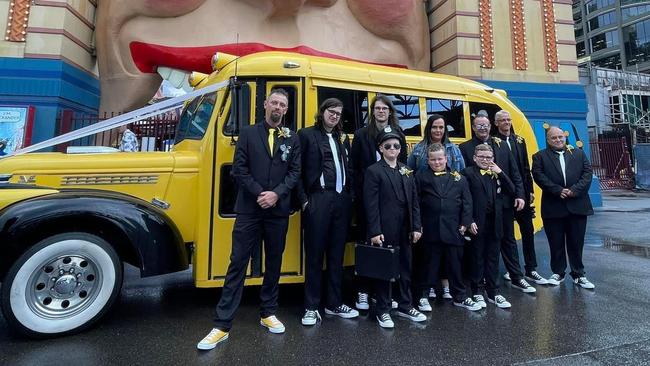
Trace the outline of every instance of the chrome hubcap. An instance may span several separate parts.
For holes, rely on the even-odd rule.
[[[99,292],[101,285],[101,274],[95,262],[90,258],[80,255],[72,255],[68,256],[58,256],[47,261],[37,268],[30,278],[28,291],[26,293],[29,306],[36,313],[45,318],[63,318],[72,316],[82,311],[90,305]]]

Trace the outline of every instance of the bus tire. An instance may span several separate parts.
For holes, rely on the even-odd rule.
[[[42,240],[26,251],[14,262],[3,281],[0,295],[3,313],[11,328],[23,335],[34,338],[44,338],[65,335],[81,331],[90,326],[104,315],[115,301],[120,292],[123,275],[122,263],[112,246],[102,238],[88,233],[78,232],[71,232],[51,236]]]

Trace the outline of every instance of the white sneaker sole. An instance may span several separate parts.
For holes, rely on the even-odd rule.
[[[369,304],[367,303],[357,303],[359,302],[355,303],[355,307],[360,310],[368,310],[369,308]]]
[[[418,306],[418,310],[422,312],[432,312],[432,307],[430,306],[426,306],[424,307]]]
[[[459,303],[453,302],[453,305],[466,309],[470,311],[478,311],[482,309],[482,306],[479,304],[477,304],[473,307],[467,306],[462,303]]]
[[[338,313],[325,308],[325,314],[329,315],[338,316],[342,318],[348,319],[355,318],[359,316],[359,314],[357,311],[353,310],[351,312],[347,313]]]
[[[266,328],[270,332],[276,334],[280,334],[284,333],[286,329],[284,326],[280,328],[278,327],[270,327],[266,325],[261,321],[260,320],[260,325]]]
[[[581,287],[581,288],[588,289],[595,289],[595,285],[592,284],[588,285],[578,284],[574,282],[574,284]]]
[[[532,286],[524,288],[514,285],[511,284],[511,287],[519,290],[525,293],[536,293],[536,289],[533,287]]]
[[[317,319],[311,319],[307,320],[303,319],[301,321],[302,325],[307,326],[312,326],[316,324],[317,323]]]
[[[489,302],[493,304],[495,304],[495,306],[502,309],[506,309],[511,308],[511,304],[497,304],[495,301],[488,299]]]
[[[416,317],[412,317],[411,315],[397,311],[396,314],[401,317],[407,318],[414,322],[422,322],[426,321],[426,316],[424,316],[421,318]]]
[[[202,350],[209,350],[213,349],[220,343],[228,339],[229,335],[230,334],[226,334],[225,336],[216,342],[214,343],[203,343],[199,342],[197,345],[197,349]]]
[[[531,277],[525,276],[524,277],[525,279],[536,284],[541,285],[545,285],[549,284],[549,281],[547,279],[543,279],[537,280]]]

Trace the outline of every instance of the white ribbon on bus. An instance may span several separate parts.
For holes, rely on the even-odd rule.
[[[140,120],[164,113],[177,108],[179,104],[188,100],[213,92],[217,91],[225,87],[229,84],[228,80],[222,82],[210,85],[183,95],[165,100],[103,121],[64,134],[35,144],[13,152],[0,158],[4,158],[15,155],[19,155],[43,149],[84,137],[116,128]]]

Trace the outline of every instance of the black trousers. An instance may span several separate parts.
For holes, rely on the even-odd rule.
[[[479,231],[477,236],[473,238],[466,251],[466,255],[469,259],[469,277],[470,287],[472,295],[481,295],[479,288],[483,279],[485,279],[485,290],[488,297],[493,298],[497,293],[499,287],[498,282],[499,248],[500,239],[493,228],[495,223],[494,215],[487,214],[483,228],[478,228]]]
[[[288,217],[280,217],[263,214],[259,215],[239,214],[236,219],[232,235],[232,250],[229,264],[221,297],[215,311],[214,323],[215,327],[228,332],[231,327],[235,312],[241,302],[247,266],[254,248],[264,242],[265,260],[265,272],[260,294],[261,303],[260,316],[267,317],[274,314],[277,310],[277,303],[279,288],[278,283],[280,275],[283,251],[284,251],[288,226]]]
[[[430,288],[435,286],[441,279],[446,277],[449,281],[450,292],[455,302],[461,302],[467,297],[466,290],[463,279],[462,267],[464,250],[463,246],[454,246],[446,244],[442,242],[421,242],[415,244],[413,250],[413,260],[414,288],[419,298],[428,298]],[[445,266],[446,270],[443,276],[442,267]]]
[[[515,212],[515,219],[519,226],[522,240],[522,248],[524,260],[524,265],[525,273],[529,273],[536,270],[537,266],[535,247],[533,218],[534,218],[533,209],[527,204],[524,209],[518,212]]]
[[[399,246],[400,272],[400,277],[397,283],[395,296],[393,296],[398,303],[398,309],[406,312],[412,308],[411,282],[412,264],[412,250],[407,226],[406,206],[402,207],[396,207],[394,212],[391,212],[391,219],[395,220],[394,225],[387,225],[394,230],[384,227],[384,233],[385,245]],[[391,290],[392,282],[373,279],[368,282],[370,282],[377,302],[376,307],[377,314],[387,313],[391,308]]]
[[[326,306],[331,309],[338,307],[342,304],[341,287],[343,272],[343,261],[345,245],[350,216],[351,196],[346,192],[338,193],[334,191],[317,191],[309,195],[309,202],[303,215],[304,220],[305,234],[304,248],[305,252],[305,272],[306,276],[305,289],[305,307],[309,310],[317,310],[321,302],[323,276],[322,265],[326,252]]]
[[[587,216],[570,214],[569,216],[561,218],[543,219],[545,232],[549,243],[551,258],[550,262],[553,273],[564,276],[567,265],[567,255],[568,257],[571,270],[570,274],[574,279],[585,275],[584,267],[582,259],[587,220]]]
[[[514,208],[506,208],[502,210],[503,238],[502,236],[500,243],[500,248],[506,270],[509,272],[512,281],[517,281],[523,278],[523,275],[519,261],[519,255],[516,241],[514,235]]]

